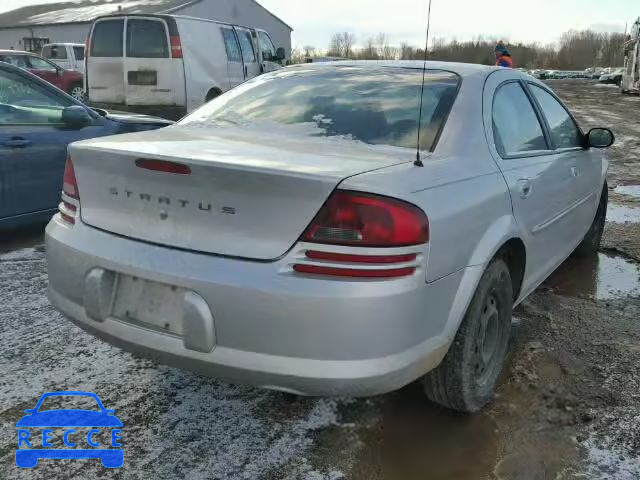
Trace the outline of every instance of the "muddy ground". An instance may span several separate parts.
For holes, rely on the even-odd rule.
[[[609,179],[611,205],[603,249],[597,258],[568,261],[516,311],[510,360],[494,403],[485,412],[471,416],[454,414],[427,403],[417,383],[395,393],[369,399],[328,398],[306,399],[220,382],[164,366],[127,354],[95,339],[68,323],[49,305],[45,294],[47,278],[40,231],[4,232],[0,252],[0,478],[154,478],[269,479],[439,480],[640,479],[640,191],[640,137],[640,97],[621,97],[614,88],[599,87],[585,81],[557,81],[551,85],[569,103],[585,127],[600,125],[613,127],[619,142],[607,153],[612,163]],[[18,470],[13,463],[17,438],[15,424],[24,409],[33,407],[41,393],[56,390],[84,390],[96,392],[123,422],[124,467],[117,471],[106,471],[96,460],[42,461],[34,471]]]

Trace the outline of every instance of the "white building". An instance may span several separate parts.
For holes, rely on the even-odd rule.
[[[283,21],[254,0],[77,0],[64,2],[27,6],[0,14],[0,49],[28,50],[39,53],[43,44],[55,42],[85,43],[91,23],[97,16],[120,13],[153,14],[166,13],[218,20],[244,26],[261,28],[268,32],[276,46],[285,48],[288,59],[291,55],[291,33],[293,29]]]

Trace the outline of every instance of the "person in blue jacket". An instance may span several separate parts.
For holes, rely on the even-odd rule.
[[[503,42],[499,41],[496,46],[495,49],[496,62],[496,66],[507,68],[513,68],[514,64],[513,60],[509,52]]]

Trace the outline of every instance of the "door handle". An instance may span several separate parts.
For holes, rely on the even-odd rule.
[[[15,137],[3,142],[4,147],[5,146],[11,148],[23,148],[32,144],[32,141],[23,138],[17,137]]]
[[[579,171],[577,167],[576,166],[572,166],[570,170],[573,177],[578,177],[579,175]]]
[[[518,190],[520,194],[520,197],[524,199],[528,198],[531,192],[532,188],[531,184],[529,180],[530,179],[520,179],[518,182]]]

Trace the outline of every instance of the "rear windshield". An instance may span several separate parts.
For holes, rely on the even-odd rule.
[[[74,46],[73,49],[75,58],[78,62],[84,60],[84,55],[85,51],[84,47],[80,46]]]
[[[228,124],[268,130],[276,125],[297,126],[297,132],[314,136],[339,137],[369,144],[416,148],[422,69],[361,66],[308,66],[291,68],[258,77],[217,98],[186,117],[178,124],[193,127],[204,127]],[[422,117],[421,150],[431,150],[456,96],[459,77],[453,73],[430,69],[426,74]]]
[[[129,19],[127,23],[127,57],[138,58],[169,58],[169,50],[165,26],[164,22],[159,20],[133,19]]]
[[[42,56],[49,59],[57,60],[63,60],[67,59],[67,55],[66,46],[50,45],[43,47]]]
[[[121,57],[123,54],[123,37],[124,19],[114,19],[101,21],[95,24],[91,38],[91,56],[98,57]]]

